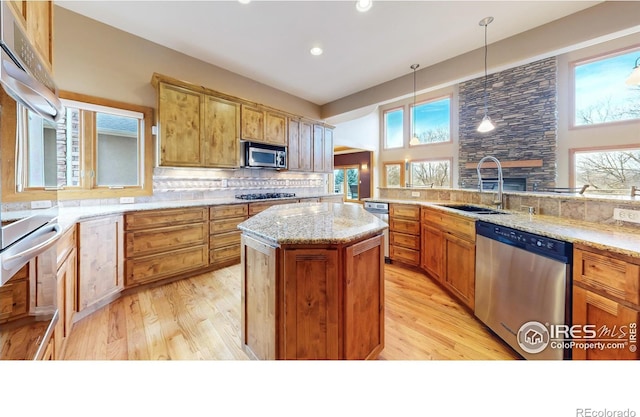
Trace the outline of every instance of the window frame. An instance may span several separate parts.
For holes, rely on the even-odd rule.
[[[389,109],[383,110],[382,121],[382,142],[382,148],[386,150],[389,149],[400,149],[405,147],[406,138],[405,137],[405,106],[401,105]],[[387,147],[387,121],[386,114],[401,110],[402,114],[402,142],[400,146],[394,147]]]
[[[577,66],[587,64],[630,53],[636,53],[640,54],[640,44],[634,45],[612,50],[585,58],[576,60],[569,63],[569,81],[568,85],[569,93],[569,130],[577,130],[597,128],[620,125],[638,123],[640,122],[640,118],[623,120],[617,120],[606,122],[592,124],[576,125],[576,101],[575,82],[576,84],[575,70]],[[634,68],[629,68],[630,71]]]
[[[153,108],[137,105],[66,91],[60,91],[60,98],[71,101],[88,104],[89,109],[93,106],[106,107],[139,113],[143,116],[141,123],[139,135],[141,136],[138,146],[138,151],[140,155],[138,169],[139,184],[134,186],[100,186],[96,185],[97,159],[97,131],[95,111],[80,109],[80,128],[81,132],[80,145],[80,166],[85,172],[92,171],[89,179],[86,174],[81,176],[79,186],[66,186],[58,192],[58,200],[98,198],[111,198],[126,197],[149,196],[153,194],[153,178],[154,154],[152,130],[153,118]]]
[[[383,179],[383,186],[386,188],[403,188],[406,186],[405,175],[406,170],[405,165],[405,161],[389,161],[383,163],[383,169],[382,173]],[[388,185],[387,170],[387,166],[391,165],[398,165],[400,169],[400,185],[397,187]]]
[[[576,182],[576,160],[575,158],[576,154],[581,153],[605,152],[622,151],[632,149],[640,149],[640,143],[635,144],[625,144],[605,146],[593,147],[571,148],[569,150],[569,186],[573,188],[580,187],[583,185],[578,186]]]
[[[449,136],[448,140],[439,142],[427,143],[422,143],[415,145],[411,145],[410,140],[408,146],[412,148],[424,146],[430,146],[444,144],[449,144],[453,142],[453,137],[452,133],[453,129],[453,95],[451,94],[440,96],[427,99],[415,103],[415,106],[412,102],[408,105],[409,113],[409,138],[411,139],[414,134],[413,130],[414,124],[414,113],[413,108],[419,106],[447,99],[449,100]]]
[[[407,161],[408,165],[408,173],[409,177],[408,180],[412,187],[419,188],[452,188],[453,180],[453,157],[442,157],[440,158],[425,158]],[[412,175],[413,169],[412,164],[416,163],[431,162],[443,162],[446,161],[449,163],[449,185],[445,186],[434,185],[431,187],[420,185],[414,185]]]

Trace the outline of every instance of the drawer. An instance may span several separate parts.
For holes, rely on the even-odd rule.
[[[232,205],[226,205],[214,206],[210,207],[209,212],[209,216],[210,220],[222,219],[223,218],[243,217],[247,217],[249,212],[248,208],[248,204],[236,204]]]
[[[590,250],[574,249],[573,271],[574,282],[579,282],[591,288],[602,291],[611,296],[635,304],[636,306],[640,305],[640,265],[629,262],[625,259],[619,258],[612,254],[591,252]]]
[[[75,225],[72,227],[62,235],[56,244],[57,252],[57,267],[59,268],[67,257],[70,252],[76,247],[76,229]]]
[[[389,243],[393,245],[400,246],[407,248],[416,250],[420,250],[420,236],[395,232],[389,232],[390,239]]]
[[[125,232],[125,238],[126,242],[125,251],[125,257],[134,257],[160,253],[184,247],[201,245],[207,243],[209,238],[209,234],[206,223],[183,225],[131,232]]]
[[[14,277],[12,280],[4,284],[0,289],[0,321],[5,321],[20,316],[27,314],[28,294],[28,280],[24,279],[14,281]]]
[[[390,256],[391,260],[401,262],[410,265],[415,266],[419,265],[420,254],[419,250],[415,250],[393,245],[390,245],[389,248]]]
[[[390,231],[394,231],[411,234],[420,235],[420,224],[418,221],[404,220],[402,219],[390,218],[389,225]]]
[[[209,260],[211,264],[215,264],[225,262],[235,261],[240,262],[241,250],[241,245],[235,245],[233,246],[229,246],[222,248],[214,249],[210,251],[210,258]]]
[[[240,245],[241,241],[241,231],[234,231],[210,236],[209,246],[212,250],[228,246],[235,245]]]
[[[190,223],[207,222],[209,215],[208,208],[204,207],[195,207],[193,208],[186,208],[162,210],[152,210],[129,213],[125,214],[125,230],[136,230]]]
[[[226,233],[224,232],[238,231],[237,226],[242,222],[248,218],[246,217],[226,219],[210,221],[209,229],[209,233],[213,235],[213,234]]]
[[[440,210],[424,207],[422,207],[421,214],[421,221],[429,226],[437,227],[441,224],[443,212]]]
[[[261,212],[274,205],[296,203],[298,200],[279,200],[275,201],[263,202],[249,203],[249,216],[252,216]]]
[[[174,276],[180,274],[208,267],[208,245],[201,245],[174,251],[170,254],[162,254],[125,260],[125,283],[126,287],[130,287]]]
[[[466,218],[460,216],[449,214],[443,214],[441,220],[440,226],[445,232],[467,240],[471,242],[475,242],[476,235],[475,224],[475,220]]]
[[[418,221],[420,220],[420,205],[393,204],[389,204],[389,213],[390,217],[399,218]]]

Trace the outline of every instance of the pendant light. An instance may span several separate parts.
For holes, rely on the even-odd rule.
[[[416,71],[420,64],[414,64],[409,67],[413,70],[413,85],[414,97],[413,101],[412,122],[412,136],[409,143],[411,147],[412,146],[419,145],[420,143],[415,131],[415,119],[416,97]]]
[[[493,17],[486,17],[479,22],[479,25],[485,27],[484,58],[484,67],[485,71],[484,86],[484,116],[480,124],[477,129],[478,132],[483,133],[489,132],[495,129],[495,126],[488,115],[487,94],[487,54],[488,50],[487,41],[487,28],[489,24],[493,21]]]
[[[635,86],[636,85],[640,86],[640,58],[639,56],[635,63],[635,65],[632,72],[626,81],[626,84],[631,86]]]

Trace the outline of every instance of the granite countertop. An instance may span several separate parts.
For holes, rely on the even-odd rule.
[[[258,237],[275,245],[292,244],[342,244],[381,232],[388,227],[386,223],[363,209],[360,204],[320,203],[300,203],[296,204],[287,204],[271,207],[239,224],[238,228],[248,234]]]
[[[640,231],[636,228],[589,222],[553,216],[537,215],[532,215],[510,210],[500,210],[507,214],[477,214],[470,212],[466,212],[443,206],[444,204],[451,205],[463,205],[468,203],[445,201],[423,201],[380,199],[367,199],[371,201],[404,204],[412,204],[436,207],[444,211],[524,231],[573,243],[577,243],[592,247],[633,257],[640,258]],[[480,204],[472,204],[478,206],[484,206]]]

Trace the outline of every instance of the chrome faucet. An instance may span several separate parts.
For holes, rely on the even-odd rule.
[[[477,166],[477,170],[480,192],[484,192],[482,178],[480,169],[482,165],[486,160],[490,160],[494,162],[497,166],[498,172],[498,186],[497,199],[493,201],[493,204],[497,206],[498,209],[502,209],[503,199],[503,177],[502,168],[500,163],[498,159],[492,156],[485,156],[479,161]]]

